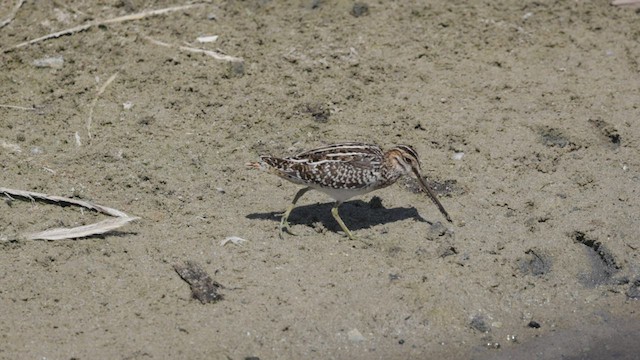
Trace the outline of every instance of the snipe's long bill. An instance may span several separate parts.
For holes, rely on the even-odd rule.
[[[421,186],[435,204],[446,219],[451,223],[451,218],[434,193],[426,183],[420,173],[420,163],[417,152],[409,145],[399,145],[385,152],[377,145],[352,142],[331,145],[303,152],[291,157],[280,158],[269,156],[261,156],[259,162],[247,163],[249,167],[270,172],[293,183],[306,186],[297,192],[292,202],[283,215],[280,226],[280,238],[285,230],[290,233],[288,218],[298,200],[308,191],[314,189],[325,193],[333,198],[336,202],[331,211],[333,216],[348,237],[354,239],[353,235],[339,216],[338,207],[344,202],[352,197],[364,194],[393,184],[402,176],[413,173]]]

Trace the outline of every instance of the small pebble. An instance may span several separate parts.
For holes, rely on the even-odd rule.
[[[541,325],[537,322],[532,320],[528,323],[528,327],[537,329],[541,327]]]
[[[365,340],[364,336],[356,329],[351,329],[347,334],[349,340],[355,342],[361,342]]]
[[[477,315],[472,318],[472,319],[470,323],[470,326],[474,329],[484,333],[489,332],[491,329],[489,325],[487,323],[483,315]]]
[[[350,12],[351,15],[355,17],[365,16],[369,14],[369,10],[368,5],[364,3],[361,3],[355,2]]]
[[[64,63],[64,60],[62,56],[58,56],[60,57],[49,57],[45,58],[37,59],[32,62],[33,65],[40,68],[62,68]]]
[[[211,36],[205,36],[197,37],[197,41],[201,43],[205,43],[214,42],[218,39],[218,35],[213,35]]]

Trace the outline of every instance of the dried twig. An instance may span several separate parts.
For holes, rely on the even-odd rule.
[[[39,42],[84,31],[94,26],[98,26],[102,25],[122,22],[136,20],[151,16],[155,16],[199,6],[204,4],[190,4],[188,5],[178,6],[154,10],[145,11],[140,13],[132,14],[110,19],[95,21],[53,33],[12,46],[3,50],[2,52],[7,52],[26,46]]]
[[[26,235],[26,239],[31,240],[56,240],[76,238],[80,238],[95,235],[102,234],[118,228],[136,219],[135,217],[119,217],[115,218],[106,219],[97,223],[73,228],[64,228],[52,229],[41,232]]]
[[[75,205],[87,208],[108,215],[116,217],[130,217],[125,213],[115,209],[91,203],[85,201],[63,197],[28,191],[11,189],[0,187],[0,193],[2,193],[25,198],[32,200],[38,199],[42,200],[55,202],[63,204]]]
[[[166,47],[172,48],[176,48],[180,50],[185,51],[197,53],[202,53],[206,55],[214,58],[218,60],[233,62],[241,62],[245,61],[241,58],[223,54],[210,50],[206,50],[202,49],[176,45],[165,43],[147,36],[143,37],[154,44]]]
[[[16,4],[12,10],[9,14],[7,18],[1,21],[0,22],[0,29],[9,24],[14,18],[17,12],[23,4],[25,0],[16,0]]]
[[[240,245],[248,240],[235,236],[229,236],[231,237],[226,237],[224,240],[220,241],[220,245],[223,246],[230,242],[235,245]]]
[[[91,104],[90,111],[89,109],[89,114],[86,126],[87,128],[87,134],[90,141],[92,139],[91,130],[92,121],[94,109],[97,103],[98,99],[108,86],[117,76],[118,73],[115,73],[99,88],[97,93]]]
[[[11,198],[11,195],[32,200],[42,200],[65,204],[75,205],[90,209],[108,215],[116,217],[116,219],[107,219],[97,223],[73,228],[50,229],[46,231],[25,235],[24,238],[31,240],[35,239],[52,240],[67,239],[85,237],[98,234],[102,234],[118,228],[126,224],[140,218],[130,216],[119,210],[80,200],[50,195],[34,192],[4,188],[0,187],[0,192]]]
[[[35,107],[29,107],[31,108],[19,106],[13,105],[0,104],[0,108],[4,108],[20,110],[34,111],[36,110]]]
[[[640,6],[640,0],[613,0],[611,3],[612,5],[619,6]]]

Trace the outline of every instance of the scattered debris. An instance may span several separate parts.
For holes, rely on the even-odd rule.
[[[0,193],[4,194],[9,197],[14,196],[28,199],[32,201],[39,200],[54,202],[60,204],[67,204],[74,205],[90,209],[111,216],[116,217],[116,219],[107,219],[97,223],[73,228],[67,228],[51,229],[46,231],[23,235],[28,240],[55,240],[79,238],[106,233],[116,229],[126,224],[140,218],[130,216],[123,212],[115,209],[91,203],[85,201],[33,192],[27,191],[4,188],[0,187]]]
[[[353,342],[361,342],[365,340],[364,336],[358,330],[354,328],[354,329],[348,331],[347,335],[349,340]]]
[[[204,54],[218,60],[240,63],[244,63],[244,60],[241,58],[223,54],[215,51],[176,45],[171,44],[167,43],[151,38],[147,36],[144,36],[145,39],[156,45],[162,46],[170,48],[176,48],[180,50],[185,51]]]
[[[223,288],[225,287],[212,279],[199,264],[193,261],[187,261],[183,264],[173,264],[174,269],[182,279],[190,285],[193,298],[199,300],[202,304],[216,302],[223,299],[223,295],[218,293],[218,288]]]
[[[213,35],[211,36],[202,36],[197,38],[197,41],[201,43],[206,43],[213,42],[217,41],[217,40],[219,36],[217,35]]]
[[[220,245],[223,246],[230,242],[234,244],[235,245],[240,245],[248,240],[235,236],[226,237],[226,238],[220,242]]]
[[[86,24],[80,25],[73,28],[63,30],[21,43],[2,50],[3,53],[9,52],[16,49],[36,43],[47,40],[84,31],[92,27],[116,23],[142,19],[151,16],[155,16],[177,11],[183,10],[194,7],[205,5],[203,4],[187,4],[189,5],[178,6],[154,10],[146,11],[139,13],[131,14],[111,19],[90,22]]]
[[[25,107],[12,105],[0,104],[0,108],[4,108],[20,110],[34,111],[37,109],[34,107]]]
[[[90,141],[92,139],[91,128],[94,109],[97,103],[98,99],[105,90],[113,81],[116,77],[118,73],[114,73],[98,90],[96,95],[91,104],[89,112],[89,115],[86,126],[87,130],[87,135]]]
[[[36,67],[43,68],[55,68],[57,69],[62,68],[64,64],[64,60],[62,56],[59,56],[55,57],[49,57],[33,60],[32,64]]]
[[[613,0],[611,3],[612,5],[617,6],[623,6],[636,7],[640,6],[640,0]]]
[[[26,237],[27,240],[57,240],[77,238],[87,237],[89,236],[103,234],[116,229],[138,218],[133,217],[116,217],[118,218],[107,219],[93,224],[71,228],[64,228],[52,229],[45,231],[31,234]]]

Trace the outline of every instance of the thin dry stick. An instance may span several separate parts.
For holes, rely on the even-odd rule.
[[[55,202],[58,203],[75,205],[90,209],[108,215],[116,217],[115,219],[107,219],[93,224],[72,228],[51,229],[46,231],[24,235],[24,238],[31,240],[35,239],[50,240],[69,239],[74,238],[85,237],[98,234],[102,234],[118,228],[132,221],[139,219],[138,217],[132,217],[121,211],[101,205],[95,204],[80,200],[34,192],[4,188],[0,187],[0,192],[11,198],[11,195],[18,197],[29,199],[33,201],[36,199]]]
[[[79,32],[84,31],[94,26],[109,24],[141,19],[150,16],[155,16],[199,6],[204,4],[190,4],[188,5],[178,6],[149,11],[118,17],[116,18],[90,22],[86,24],[63,30],[53,33],[12,46],[3,50],[4,53],[32,44],[66,35],[70,35]]]
[[[91,140],[92,139],[91,130],[92,121],[94,109],[97,103],[98,99],[105,90],[109,85],[116,78],[118,73],[115,73],[99,88],[97,93],[91,104],[91,106],[89,110],[89,114],[86,126],[87,128],[87,132],[89,140]]]
[[[33,111],[36,109],[33,107],[28,108],[26,107],[12,105],[0,104],[0,108],[6,108],[11,109],[24,110]]]
[[[24,237],[28,240],[56,240],[87,237],[94,235],[103,234],[116,229],[136,219],[135,217],[118,217],[116,218],[106,219],[97,223],[73,228],[62,228],[52,229],[41,232],[28,234]]]
[[[613,5],[620,6],[640,6],[640,0],[613,0],[611,4]]]
[[[210,50],[206,50],[202,49],[189,47],[185,46],[180,46],[162,42],[158,40],[146,36],[143,37],[154,44],[166,47],[172,48],[176,48],[180,50],[185,51],[197,53],[202,53],[206,55],[214,58],[218,60],[233,62],[241,62],[245,61],[241,58],[223,54]]]
[[[29,199],[33,201],[37,199],[59,203],[79,206],[93,210],[110,216],[119,217],[130,217],[126,213],[112,208],[91,203],[85,201],[63,197],[28,191],[11,189],[0,187],[0,193],[2,193],[15,196]]]
[[[9,24],[14,18],[20,8],[23,4],[25,0],[17,0],[15,5],[13,9],[10,13],[8,17],[0,22],[0,29]]]

